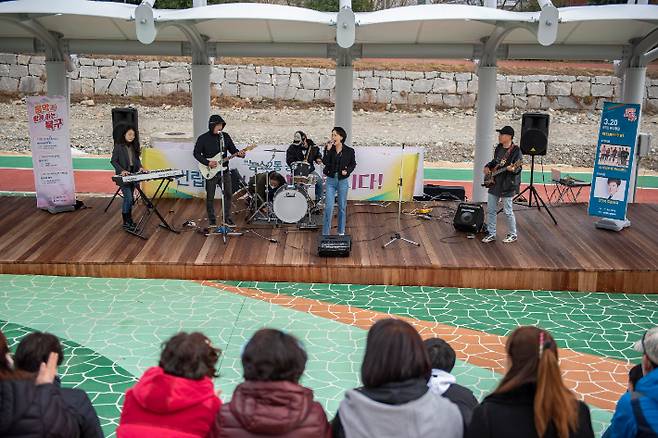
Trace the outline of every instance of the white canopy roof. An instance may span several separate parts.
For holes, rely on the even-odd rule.
[[[205,38],[211,47],[216,42],[217,54],[252,56],[329,56],[328,47],[335,47],[337,14],[279,5],[234,3],[179,10],[153,10],[158,33],[151,47],[145,47],[136,39],[135,5],[81,0],[20,0],[0,3],[0,50],[28,51],[32,48],[42,48],[36,41],[35,26],[60,36],[70,52],[153,54],[186,54],[184,47],[188,40],[181,26],[190,26]],[[618,5],[559,8],[560,21],[554,50],[548,50],[538,44],[534,30],[540,13],[522,13],[476,6],[437,4],[396,8],[367,13],[356,13],[356,56],[423,57],[472,57],[480,43],[500,26],[513,28],[501,42],[507,49],[501,57],[529,58],[534,54],[550,58],[581,56],[585,59],[607,59],[618,54],[634,40],[642,39],[658,28],[658,5]],[[567,47],[575,47],[581,50],[568,54]]]

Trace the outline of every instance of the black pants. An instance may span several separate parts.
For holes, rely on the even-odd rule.
[[[225,218],[226,220],[231,219],[230,210],[232,199],[232,189],[231,176],[229,170],[225,169],[223,173],[223,183],[221,180],[221,172],[214,177],[205,181],[206,193],[207,193],[206,200],[206,205],[209,225],[216,225],[216,217],[214,207],[214,200],[217,186],[219,185],[223,187],[223,205]]]

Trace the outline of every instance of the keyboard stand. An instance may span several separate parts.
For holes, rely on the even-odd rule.
[[[149,238],[144,235],[144,229],[153,213],[157,215],[161,221],[160,226],[173,232],[179,234],[180,232],[172,227],[156,208],[170,184],[173,179],[168,177],[166,178],[161,178],[158,186],[154,193],[152,198],[149,198],[142,190],[139,184],[135,186],[139,194],[146,204],[146,209],[137,223],[135,229],[126,229],[127,232],[143,239],[147,240]]]

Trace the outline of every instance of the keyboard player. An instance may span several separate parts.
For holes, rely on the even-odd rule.
[[[117,175],[126,176],[138,172],[145,172],[140,159],[141,151],[135,128],[128,124],[123,124],[116,127],[113,134],[114,138],[114,146],[111,161]],[[128,231],[134,230],[136,226],[132,219],[133,195],[137,182],[119,183],[123,195],[122,214],[123,224],[123,228]]]

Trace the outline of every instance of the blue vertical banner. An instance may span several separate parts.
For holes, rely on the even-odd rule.
[[[629,188],[640,114],[640,105],[609,102],[605,102],[601,117],[600,127],[591,187],[588,214],[594,216],[621,220],[625,219]]]

